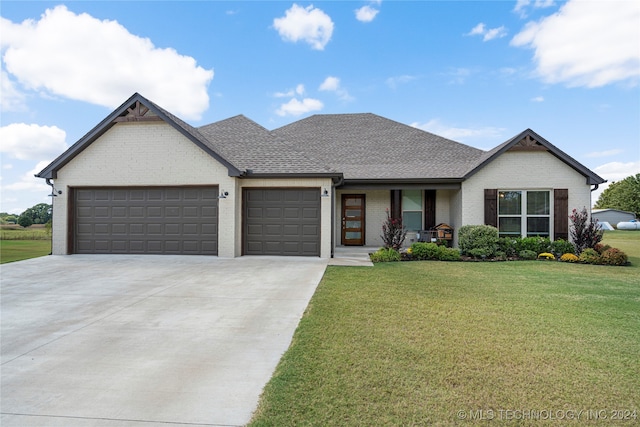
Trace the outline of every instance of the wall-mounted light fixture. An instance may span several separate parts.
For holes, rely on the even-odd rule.
[[[327,188],[324,188],[321,194],[321,197],[329,197],[329,192]]]
[[[50,185],[51,187],[51,194],[49,194],[49,197],[57,197],[57,196],[62,194],[62,191],[60,190],[56,190],[54,187],[54,185],[50,178],[47,178],[46,181],[47,185]]]
[[[220,194],[219,197],[219,199],[223,199],[228,198],[226,197],[230,194],[228,192],[223,190]]]

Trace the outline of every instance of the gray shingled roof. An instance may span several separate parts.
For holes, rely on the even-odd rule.
[[[305,174],[309,175],[320,174],[338,174],[327,167],[321,162],[310,159],[292,145],[288,144],[258,124],[242,115],[233,117],[198,128],[199,132],[207,138],[210,147],[241,170],[251,169],[254,175],[265,174]]]
[[[144,104],[156,115],[164,120],[228,168],[230,176],[244,176],[250,169],[254,175],[278,176],[282,175],[343,177],[347,180],[465,180],[527,135],[532,136],[554,155],[585,176],[590,184],[603,183],[603,179],[529,129],[491,150],[486,152],[374,114],[329,114],[312,116],[271,131],[241,115],[197,128],[193,127],[154,103],[136,93],[37,175],[42,178],[56,178],[57,171],[114,125],[114,119],[127,113],[128,109],[137,102]]]
[[[343,173],[346,179],[461,179],[485,152],[480,150],[371,113],[362,114],[339,114],[315,115],[274,130],[272,133],[286,140],[311,157],[321,159],[333,169]]]

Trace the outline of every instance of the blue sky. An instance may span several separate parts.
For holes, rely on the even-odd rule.
[[[50,202],[45,181],[32,177],[137,91],[196,127],[242,113],[270,130],[316,113],[372,112],[488,151],[529,127],[610,182],[640,172],[640,2],[633,0],[592,2],[537,0],[497,1],[251,1],[163,1],[57,2],[1,1],[0,46],[2,57],[2,111],[0,133],[2,154],[1,211],[19,213],[40,202]]]

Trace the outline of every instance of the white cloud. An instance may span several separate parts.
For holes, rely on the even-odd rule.
[[[283,40],[294,42],[303,41],[309,44],[314,50],[323,50],[326,45],[330,40],[333,32],[334,24],[330,17],[320,9],[315,8],[311,5],[305,8],[294,4],[291,8],[286,11],[284,17],[274,19],[273,24]]]
[[[500,140],[503,136],[504,128],[491,127],[471,128],[465,128],[449,126],[444,124],[438,119],[433,119],[423,124],[416,122],[411,124],[411,126],[424,130],[455,141],[464,142],[471,140],[485,139],[488,140],[490,139],[492,144],[496,145],[499,143],[492,140],[495,140],[501,142]]]
[[[379,10],[367,5],[359,8],[355,10],[356,20],[363,22],[370,22],[374,20],[376,16],[379,12]]]
[[[448,74],[452,79],[447,83],[452,84],[464,84],[469,76],[472,74],[472,70],[465,68],[453,68]]]
[[[532,5],[531,0],[517,0],[516,5],[513,10],[514,12],[519,13],[522,18],[527,17],[526,11],[526,7],[531,6],[536,9],[541,8],[546,8],[555,5],[554,0],[535,0]]]
[[[596,152],[591,152],[587,154],[586,153],[586,157],[593,158],[607,157],[616,155],[621,153],[624,151],[621,149],[610,149],[612,150],[607,150]]]
[[[209,105],[208,86],[213,77],[213,71],[201,68],[192,57],[181,55],[172,48],[159,48],[154,46],[151,40],[134,35],[116,21],[97,19],[85,13],[77,15],[62,5],[46,11],[38,21],[27,20],[17,24],[1,17],[3,60],[7,70],[26,89],[34,90],[114,108],[133,93],[138,92],[183,118],[198,120]]]
[[[416,76],[406,75],[400,75],[402,76],[391,77],[386,80],[386,83],[390,88],[395,89],[401,84],[405,84],[418,78]]]
[[[593,171],[603,178],[607,180],[607,182],[599,186],[598,190],[595,190],[592,195],[592,203],[595,203],[598,199],[600,195],[611,183],[616,182],[633,175],[640,173],[640,161],[636,161],[634,162],[612,162],[604,164],[593,169]]]
[[[544,102],[544,97],[542,96],[538,96],[531,99],[532,102],[537,102],[539,103]]]
[[[318,100],[310,98],[305,98],[301,101],[295,98],[280,106],[276,113],[281,116],[299,116],[306,113],[313,111],[317,111],[321,110],[324,106],[322,102]]]
[[[277,98],[290,97],[294,97],[296,94],[301,96],[305,94],[305,89],[303,84],[298,84],[295,89],[291,89],[285,92],[276,92],[273,96]]]
[[[1,85],[0,92],[1,94],[0,99],[1,111],[8,112],[19,112],[26,111],[27,107],[25,101],[25,95],[18,90],[6,71],[2,69],[1,74]]]
[[[340,85],[340,79],[336,77],[330,76],[325,79],[321,85],[320,84],[319,90],[324,91],[335,91],[339,89]]]
[[[327,91],[334,92],[341,100],[348,101],[353,100],[353,97],[350,96],[347,90],[343,89],[341,86],[339,78],[332,76],[328,76],[319,87],[319,91]]]
[[[18,191],[41,192],[46,192],[49,187],[43,179],[33,176],[43,170],[49,163],[49,161],[40,161],[33,169],[25,173],[21,176],[19,181],[6,185],[2,187],[3,192],[6,191]]]
[[[479,23],[468,33],[465,35],[472,36],[479,35],[483,36],[483,41],[489,41],[497,38],[501,38],[507,36],[507,31],[505,27],[501,26],[496,28],[488,29],[484,23]]]
[[[598,87],[617,82],[625,82],[636,86],[640,74],[640,24],[640,1],[585,1],[569,0],[555,13],[537,22],[529,22],[511,41],[511,45],[533,49],[537,72],[544,81],[551,83],[565,83],[570,86]]]
[[[21,160],[32,160],[53,159],[68,148],[65,141],[66,135],[65,131],[55,126],[41,126],[36,124],[14,123],[6,126],[0,127],[0,139],[3,143],[0,147],[0,151],[7,156]]]

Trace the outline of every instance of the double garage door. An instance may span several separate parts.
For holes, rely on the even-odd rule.
[[[72,252],[82,254],[175,254],[218,255],[218,187],[158,187],[138,188],[122,187],[118,188],[75,188],[73,199],[73,243]],[[243,194],[243,255],[271,255],[320,256],[320,192],[317,188],[303,189],[244,189]],[[222,203],[233,203],[223,199]]]
[[[127,188],[80,188],[74,190],[74,253],[85,254],[177,254],[218,255],[218,187],[173,187]]]

